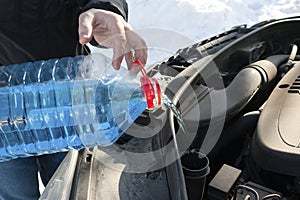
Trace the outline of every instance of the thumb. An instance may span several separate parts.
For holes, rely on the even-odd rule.
[[[79,24],[78,29],[79,37],[79,41],[81,44],[85,44],[91,41],[92,37],[93,29],[93,25],[94,16],[92,12],[87,12],[89,11],[82,13],[79,17]]]

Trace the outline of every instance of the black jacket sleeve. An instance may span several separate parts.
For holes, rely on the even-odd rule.
[[[121,15],[127,22],[128,16],[128,6],[126,0],[87,0],[82,3],[82,4],[80,12],[83,12],[89,10],[87,9],[95,8],[107,10]]]

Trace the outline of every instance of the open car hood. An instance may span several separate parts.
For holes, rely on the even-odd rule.
[[[41,195],[41,199],[167,199],[200,199],[197,190],[202,193],[204,199],[246,199],[248,194],[248,199],[300,199],[299,183],[300,145],[299,127],[300,99],[300,66],[298,62],[297,47],[300,43],[300,16],[289,18],[265,21],[250,27],[243,25],[178,50],[174,55],[160,62],[148,70],[149,76],[157,78],[163,86],[165,94],[179,111],[181,119],[177,118],[167,105],[157,109],[145,111],[128,130],[112,147],[85,149],[79,152],[71,150]],[[180,157],[185,151],[199,149],[209,160],[209,174],[205,174],[204,190],[190,188],[196,186],[184,171],[185,167]],[[150,133],[145,137],[138,137],[139,133]],[[171,144],[171,149],[163,148]],[[180,125],[182,119],[185,126]],[[192,163],[194,158],[190,158]]]

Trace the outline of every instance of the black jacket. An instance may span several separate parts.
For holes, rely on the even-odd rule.
[[[25,62],[53,58],[58,58],[68,56],[73,56],[77,54],[76,49],[78,49],[78,17],[80,13],[91,8],[99,8],[112,11],[121,15],[127,20],[127,4],[125,0],[0,0],[0,65],[7,65],[15,63],[21,63]]]

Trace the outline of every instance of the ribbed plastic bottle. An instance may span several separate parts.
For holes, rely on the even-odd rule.
[[[15,158],[32,156],[96,146],[108,146],[115,142],[147,107],[152,108],[161,104],[160,89],[158,82],[154,79],[150,79],[141,66],[142,75],[137,75],[124,68],[114,70],[109,59],[101,54],[90,54],[90,55],[47,60],[0,67],[0,162],[10,160]],[[136,65],[141,65],[137,60]]]

